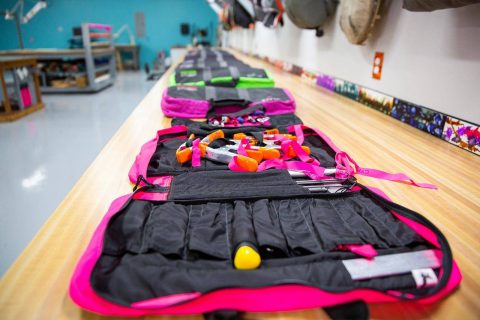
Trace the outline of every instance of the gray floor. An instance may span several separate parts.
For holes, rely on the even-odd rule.
[[[140,72],[119,73],[114,85],[96,94],[68,95],[44,95],[45,109],[10,123],[0,123],[0,276],[4,273],[29,242],[104,146],[141,100],[155,83],[145,81],[145,75]]]

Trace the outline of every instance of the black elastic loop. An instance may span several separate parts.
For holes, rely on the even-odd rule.
[[[144,184],[149,186],[153,186],[155,185],[151,183],[145,179],[143,175],[139,175],[137,178],[135,186],[133,188],[133,192],[135,192],[139,187],[141,182],[144,182]]]
[[[359,320],[369,320],[369,311],[368,306],[365,302],[361,300],[357,300],[349,303],[328,307],[323,307],[324,310],[329,316],[332,320],[342,320],[346,319]]]

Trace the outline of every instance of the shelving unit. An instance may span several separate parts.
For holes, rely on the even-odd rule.
[[[66,93],[89,92],[97,92],[113,84],[116,78],[115,61],[115,51],[113,43],[111,26],[102,24],[84,23],[81,25],[83,49],[38,49],[16,50],[4,51],[0,52],[0,56],[23,57],[33,57],[37,59],[40,71],[41,87],[42,93]],[[82,70],[51,71],[46,68],[55,63],[61,65],[70,64],[83,67]],[[91,41],[94,39],[98,41]]]
[[[19,58],[0,58],[0,122],[12,121],[43,108],[44,106],[40,92],[38,76],[36,72],[37,61],[33,59]]]

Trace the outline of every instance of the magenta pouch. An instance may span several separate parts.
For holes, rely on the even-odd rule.
[[[162,111],[166,116],[184,118],[206,118],[208,113],[213,107],[218,115],[225,113],[239,112],[244,109],[256,106],[261,106],[264,110],[266,115],[273,115],[289,113],[294,113],[296,105],[293,97],[289,91],[285,89],[275,88],[234,88],[202,86],[173,86],[166,88],[163,94],[161,104]]]

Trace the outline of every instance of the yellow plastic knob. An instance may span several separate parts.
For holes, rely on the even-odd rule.
[[[261,258],[258,252],[253,248],[247,245],[243,245],[238,248],[235,255],[234,260],[234,265],[236,269],[245,270],[251,270],[255,269],[259,267],[261,263]]]

